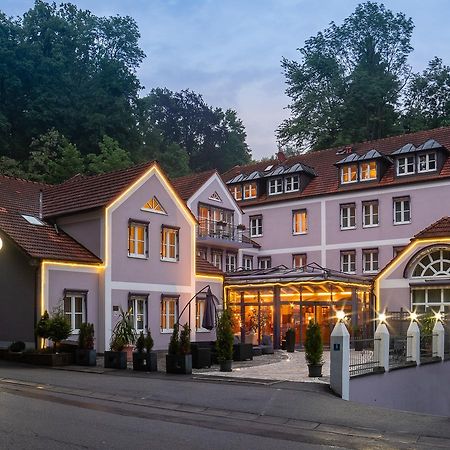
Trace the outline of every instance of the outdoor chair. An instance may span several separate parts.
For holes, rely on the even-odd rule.
[[[236,335],[235,337],[235,342],[233,345],[233,360],[236,361],[252,360],[253,358],[253,344],[241,343],[238,337]]]
[[[262,337],[261,344],[260,346],[262,350],[262,354],[274,354],[274,349],[272,339],[270,335],[263,335]]]

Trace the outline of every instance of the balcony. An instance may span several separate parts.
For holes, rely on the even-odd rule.
[[[216,247],[227,248],[233,248],[237,249],[242,248],[251,248],[256,244],[249,238],[244,226],[242,225],[235,226],[223,221],[214,221],[212,220],[199,218],[199,223],[197,233],[197,241],[206,244],[210,244]]]

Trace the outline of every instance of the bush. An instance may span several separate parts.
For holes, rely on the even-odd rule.
[[[136,351],[139,353],[143,353],[145,346],[145,338],[143,332],[141,331],[136,341]]]
[[[169,355],[178,355],[180,352],[179,328],[179,326],[177,322],[174,326],[173,332],[170,341],[168,351]]]
[[[305,347],[305,359],[309,365],[319,365],[323,364],[323,346],[320,325],[313,321],[310,321],[307,328],[306,332]]]
[[[180,333],[180,354],[182,355],[186,355],[191,353],[190,334],[190,329],[189,324],[185,323],[182,328],[181,332]]]
[[[152,351],[154,343],[150,330],[151,329],[148,329],[145,337],[144,344],[147,353],[149,353]]]
[[[94,325],[91,323],[81,323],[78,340],[78,345],[80,349],[90,350],[94,349]]]
[[[111,350],[116,351],[122,351],[125,346],[134,344],[136,340],[135,332],[131,320],[129,312],[124,312],[122,308],[120,308],[120,313],[119,320],[116,324],[113,330],[111,338],[110,345]]]
[[[26,346],[24,342],[22,341],[18,341],[11,343],[11,345],[9,347],[9,351],[12,352],[22,352],[25,350]]]
[[[222,312],[222,314],[218,320],[216,332],[217,338],[216,342],[217,356],[219,361],[229,361],[233,359],[233,345],[234,337],[232,327],[232,319],[231,312],[227,309]]]
[[[61,307],[57,307],[53,311],[48,323],[48,338],[52,340],[54,344],[54,350],[56,351],[61,341],[67,339],[70,335],[72,331],[71,325],[64,312]]]
[[[43,339],[47,339],[49,336],[48,331],[49,323],[50,317],[49,319],[49,314],[47,310],[45,310],[43,315],[41,317],[36,326],[35,331],[36,336]]]

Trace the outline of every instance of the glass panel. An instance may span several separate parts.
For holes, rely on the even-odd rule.
[[[413,297],[413,303],[425,303],[425,290],[414,290],[412,291]]]
[[[441,289],[428,289],[428,303],[441,303]]]
[[[144,241],[143,243],[143,241],[139,241],[137,247],[137,253],[140,255],[144,255],[145,251]]]
[[[79,329],[81,324],[82,324],[82,315],[80,314],[76,314],[75,317],[75,329]]]
[[[71,297],[65,297],[64,300],[64,311],[66,314],[70,314],[71,310]]]
[[[75,297],[75,312],[77,313],[81,313],[83,308],[83,298],[81,297]]]
[[[140,226],[138,227],[137,228],[137,239],[143,241],[144,239],[144,227]]]

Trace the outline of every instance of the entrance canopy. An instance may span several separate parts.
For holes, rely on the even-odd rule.
[[[349,318],[350,329],[354,335],[368,335],[371,331],[370,321],[373,317],[371,287],[371,280],[365,278],[327,269],[313,263],[294,270],[281,265],[273,268],[249,271],[239,271],[226,276],[224,284],[226,301],[234,316],[234,330],[236,335],[240,335],[242,341],[259,344],[265,335],[271,336],[276,348],[282,344],[285,333],[290,327],[296,331],[296,345],[303,345],[307,325],[312,319],[321,326],[324,344],[328,345],[331,332],[336,320],[336,310],[344,310]]]

